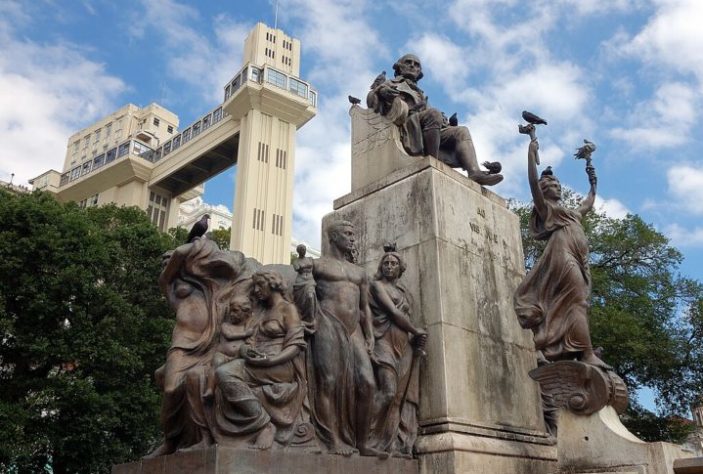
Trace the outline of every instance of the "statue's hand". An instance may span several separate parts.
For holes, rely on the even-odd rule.
[[[377,93],[382,99],[391,101],[399,95],[399,91],[393,88],[388,85],[381,85],[378,90]]]
[[[595,172],[595,168],[591,165],[590,165],[586,167],[587,176],[588,174],[589,183],[592,187],[597,185],[597,178]]]

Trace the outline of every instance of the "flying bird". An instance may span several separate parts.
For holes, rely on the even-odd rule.
[[[596,145],[588,140],[584,139],[584,144],[582,147],[578,148],[575,154],[575,159],[585,159],[590,161],[591,154],[596,150]]]
[[[358,105],[361,101],[360,99],[350,95],[348,95],[348,99],[351,104],[354,105]]]
[[[387,80],[386,77],[386,71],[384,70],[383,72],[376,77],[370,87],[371,91],[372,90],[379,86]]]
[[[458,120],[456,111],[449,119],[448,121],[450,126],[457,126],[458,124]]]
[[[187,243],[191,243],[196,238],[202,237],[208,229],[208,221],[210,218],[209,214],[205,214],[201,219],[194,224],[189,233],[187,239]]]
[[[522,114],[522,118],[529,123],[534,125],[541,124],[547,125],[547,121],[533,113],[527,111],[523,111]]]

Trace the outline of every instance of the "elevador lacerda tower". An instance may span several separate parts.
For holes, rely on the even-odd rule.
[[[282,30],[270,28],[260,22],[250,33],[244,44],[243,67],[225,87],[224,111],[239,122],[239,136],[237,158],[237,171],[234,204],[234,215],[230,248],[238,250],[264,263],[287,263],[290,258],[289,246],[291,239],[296,130],[310,120],[316,113],[317,94],[308,83],[300,79],[300,41],[287,36]]]

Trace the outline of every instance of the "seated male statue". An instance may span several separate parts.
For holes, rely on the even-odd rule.
[[[468,128],[457,125],[454,116],[449,121],[442,112],[428,105],[427,98],[417,84],[423,76],[420,60],[414,55],[406,54],[393,65],[395,75],[394,79],[386,80],[385,73],[380,74],[372,85],[367,98],[368,107],[387,117],[400,127],[402,143],[407,153],[412,156],[430,155],[453,167],[460,167],[467,171],[469,178],[482,185],[493,186],[504,179],[500,173],[501,167],[500,162],[484,163],[489,171],[484,171],[479,168],[474,147]]]

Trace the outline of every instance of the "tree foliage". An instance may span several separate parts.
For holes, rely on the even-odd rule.
[[[172,323],[169,310],[157,287],[162,253],[173,245],[172,239],[156,230],[140,209],[110,206],[82,209],[73,204],[60,204],[48,195],[39,193],[17,196],[0,190],[0,324],[0,462],[0,471],[41,472],[50,465],[54,472],[108,472],[111,464],[138,459],[159,436],[158,419],[159,394],[152,380],[153,371],[162,363],[169,344]]]
[[[603,213],[591,211],[582,222],[590,245],[590,267],[592,279],[590,326],[594,346],[603,348],[603,357],[627,383],[631,398],[640,387],[651,387],[658,395],[657,405],[664,416],[688,412],[688,404],[700,394],[703,388],[703,353],[701,349],[703,321],[703,286],[697,281],[681,276],[677,271],[683,257],[679,251],[671,246],[667,238],[636,215],[628,215],[621,219],[609,218]],[[531,268],[543,250],[545,242],[535,240],[530,236],[528,223],[532,205],[514,203],[513,208],[520,218],[526,268]],[[563,203],[568,207],[576,208],[581,197],[566,191]],[[644,410],[636,405],[630,413],[629,419],[642,421]]]

